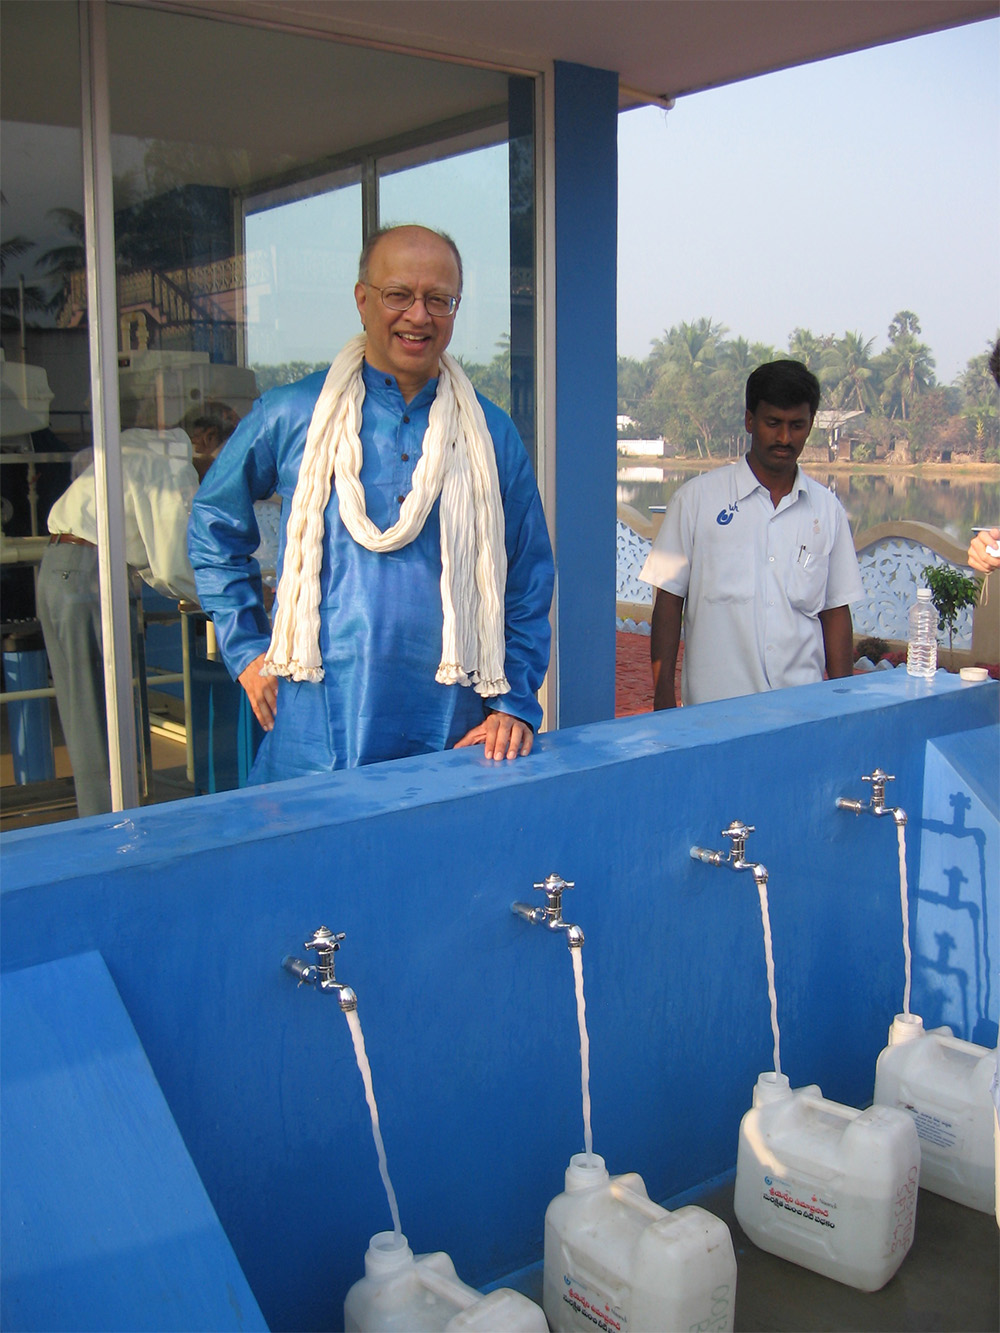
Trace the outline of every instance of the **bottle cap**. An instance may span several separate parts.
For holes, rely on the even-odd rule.
[[[413,1254],[404,1235],[397,1236],[393,1231],[383,1231],[372,1236],[365,1257],[365,1271],[367,1275],[383,1275],[402,1269],[413,1262]]]
[[[777,1073],[773,1071],[766,1071],[759,1074],[753,1095],[753,1105],[756,1106],[783,1099],[791,1094],[790,1083],[787,1075]]]
[[[606,1183],[609,1177],[604,1158],[597,1154],[578,1153],[572,1156],[565,1174],[565,1192],[577,1192],[593,1188]]]
[[[922,1019],[919,1015],[902,1013],[896,1015],[889,1030],[888,1042],[890,1046],[903,1044],[923,1035],[923,1024]]]

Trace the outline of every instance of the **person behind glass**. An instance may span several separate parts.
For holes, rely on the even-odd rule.
[[[85,816],[111,811],[111,797],[98,566],[95,475],[92,461],[54,504],[48,515],[49,541],[40,566],[37,591],[38,611],[53,680],[59,716],[73,772],[78,815]],[[195,599],[197,593],[186,551],[187,522],[200,475],[193,459],[192,436],[177,427],[158,431],[131,427],[121,433],[126,558],[131,572],[170,599]],[[190,426],[208,466],[211,460],[206,451],[218,451],[226,426],[218,418],[205,416]],[[138,587],[132,579],[131,596],[138,597]]]
[[[847,516],[836,497],[797,467],[820,401],[820,384],[799,361],[781,360],[759,366],[747,380],[745,426],[752,439],[748,453],[735,464],[704,473],[681,486],[671,499],[641,576],[656,588],[651,629],[651,655],[655,709],[675,707],[674,680],[683,618],[685,645],[682,670],[682,701],[694,704],[813,682],[853,673],[853,630],[849,603],[862,599],[863,588]]]
[[[258,783],[463,746],[481,746],[488,760],[528,755],[542,713],[535,696],[547,666],[553,565],[545,521],[529,460],[509,416],[474,390],[458,363],[447,354],[462,293],[462,261],[451,238],[420,226],[399,226],[373,234],[362,251],[354,297],[364,332],[345,346],[329,370],[265,393],[235,433],[195,501],[188,542],[202,606],[213,617],[219,649],[233,677],[241,682],[266,733],[249,780]],[[263,607],[253,504],[276,493],[281,497],[281,537],[274,632]]]

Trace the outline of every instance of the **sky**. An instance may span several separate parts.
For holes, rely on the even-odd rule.
[[[897,310],[914,310],[936,360],[937,382],[949,383],[996,338],[1000,319],[1000,20],[990,20],[680,98],[671,112],[649,107],[623,114],[619,121],[619,354],[645,359],[652,340],[677,323],[709,317],[738,336],[784,349],[795,326],[840,336],[847,330],[875,339],[875,353],[886,347],[888,326]]]

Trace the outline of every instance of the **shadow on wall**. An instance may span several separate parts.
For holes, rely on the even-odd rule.
[[[969,745],[987,747],[987,762],[980,772],[998,772],[996,732],[978,731],[959,750],[952,738],[929,746],[925,774],[924,816],[920,824],[920,880],[914,899],[914,1006],[927,1028],[948,1025],[956,1035],[988,1047],[997,1046],[998,1023],[991,1017],[998,927],[998,885],[987,869],[997,863],[997,794],[970,778],[965,762]]]

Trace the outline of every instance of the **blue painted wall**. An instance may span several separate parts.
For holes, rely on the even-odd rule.
[[[606,614],[615,597],[615,498],[617,381],[616,375],[617,223],[617,150],[618,74],[556,61],[554,87],[556,310],[556,498],[554,539],[560,578],[557,593],[559,727],[567,727],[615,716],[615,622]]]
[[[942,738],[928,747],[920,823],[920,878],[911,899],[914,981],[913,1010],[923,1016],[926,1028],[949,1024],[958,1035],[990,1047],[997,1045],[997,963],[1000,958],[1000,845],[1000,782],[1000,729],[993,727]]]
[[[267,1328],[180,1135],[102,958],[91,951],[3,974],[0,980],[4,1033],[4,1077],[0,1091],[0,1116],[5,1143],[0,1184],[0,1206],[4,1218],[0,1324],[5,1331],[108,1330],[259,1330]]]
[[[360,1275],[367,1238],[389,1221],[346,1022],[333,1000],[296,985],[279,966],[322,923],[347,933],[337,976],[356,989],[403,1226],[415,1250],[447,1249],[464,1279],[480,1286],[541,1256],[544,1210],[582,1138],[577,1035],[569,954],[558,938],[511,915],[508,906],[551,870],[576,881],[565,915],[583,926],[595,1145],[613,1171],[638,1170],[660,1200],[734,1166],[739,1119],[772,1055],[759,912],[752,879],[690,861],[690,844],[721,845],[720,830],[736,817],[756,825],[748,851],[768,866],[784,1068],[795,1085],[817,1081],[827,1096],[860,1105],[871,1099],[875,1059],[901,996],[902,962],[896,844],[892,823],[836,812],[835,797],[866,794],[860,777],[878,764],[898,776],[890,796],[910,812],[909,877],[918,884],[929,743],[997,727],[998,686],[963,687],[943,673],[931,687],[893,672],[544,735],[528,760],[494,766],[466,750],[11,835],[4,843],[1,958],[6,971],[93,949],[102,955],[267,1322],[275,1329],[338,1328],[345,1289]],[[987,863],[984,880],[995,899],[998,867]],[[5,1138],[3,1154],[32,1151]],[[996,787],[989,767],[978,783]]]

